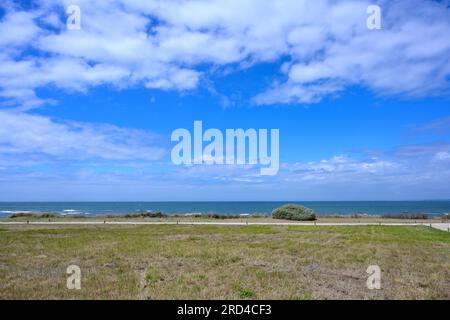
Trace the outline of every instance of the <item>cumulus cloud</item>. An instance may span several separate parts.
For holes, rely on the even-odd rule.
[[[133,129],[120,128],[116,126],[103,124],[91,124],[66,121],[60,122],[42,116],[19,113],[8,111],[0,111],[0,154],[4,157],[18,157],[33,156],[34,159],[69,160],[77,161],[84,160],[109,160],[113,161],[130,160],[153,160],[160,159],[165,153],[165,149],[159,146],[157,136],[145,131]],[[28,164],[25,159],[21,164]]]
[[[331,159],[305,163],[297,163],[286,165],[286,168],[289,173],[289,176],[295,176],[300,177],[305,180],[323,179],[327,177],[327,175],[333,175],[336,179],[336,176],[341,174],[345,175],[347,179],[356,174],[386,174],[392,172],[397,172],[400,166],[399,164],[391,161],[377,159],[377,158],[361,160],[354,159],[349,157],[340,155],[332,157]]]
[[[10,181],[15,177],[42,178],[46,173],[14,172],[6,170],[20,157],[20,165],[36,165],[36,159],[98,161],[144,161],[162,159],[164,148],[159,147],[152,133],[109,125],[80,123],[47,118],[25,111],[56,101],[43,99],[37,92],[42,88],[53,88],[74,92],[86,92],[97,86],[106,85],[122,88],[139,86],[159,90],[193,90],[201,85],[207,85],[210,92],[218,96],[211,79],[207,79],[210,70],[221,70],[226,73],[264,63],[283,63],[278,73],[273,75],[272,84],[252,100],[257,104],[299,103],[306,104],[318,102],[325,97],[338,94],[351,86],[360,86],[380,95],[418,96],[448,93],[450,73],[450,10],[447,1],[410,0],[406,1],[376,1],[382,7],[382,30],[367,30],[366,25],[368,0],[285,0],[281,1],[263,0],[154,0],[142,1],[136,0],[76,1],[81,8],[81,30],[67,30],[65,9],[74,1],[35,0],[32,5],[24,7],[12,1],[1,2],[0,31],[0,103],[4,109],[0,111],[0,167],[4,181]],[[140,165],[133,163],[122,171],[102,173],[96,170],[89,171],[86,161],[83,171],[66,173],[62,170],[53,178],[59,181],[76,179],[93,183],[97,180],[133,183],[156,181],[155,186],[208,185],[213,195],[223,185],[243,184],[251,188],[285,186],[284,194],[295,198],[309,192],[306,186],[318,186],[321,191],[350,179],[357,186],[389,181],[408,190],[407,184],[439,182],[450,176],[448,169],[450,147],[446,143],[400,146],[387,158],[356,159],[346,156],[337,156],[313,162],[284,164],[276,177],[259,177],[259,168],[252,166],[191,167],[160,174],[134,170]],[[448,132],[448,121],[446,117],[417,131]],[[330,195],[340,193],[338,186]],[[225,97],[227,106],[233,104]]]
[[[6,14],[1,21],[0,28],[3,32],[0,33],[0,46],[4,50],[10,50],[18,48],[28,44],[32,40],[40,34],[40,29],[34,22],[35,17],[36,19],[36,14],[23,11],[18,12],[11,12]]]
[[[253,101],[258,104],[287,103],[314,103],[328,95],[338,93],[350,86],[357,85],[365,87],[378,94],[405,95],[446,94],[448,90],[450,39],[450,10],[445,3],[422,0],[402,1],[379,1],[383,13],[381,30],[368,30],[366,25],[368,1],[295,0],[273,1],[250,0],[128,1],[115,0],[101,1],[77,1],[81,8],[81,30],[65,30],[65,8],[72,2],[39,0],[29,10],[15,6],[5,6],[5,13],[0,22],[0,41],[2,70],[0,74],[0,95],[8,103],[22,104],[31,108],[46,102],[36,97],[35,89],[49,85],[69,90],[86,90],[93,86],[108,84],[122,87],[141,85],[152,89],[171,90],[191,90],[198,86],[208,67],[223,67],[238,65],[244,68],[263,62],[286,61],[270,88],[256,96]]]
[[[318,20],[324,34],[318,37],[323,40],[318,43],[311,58],[306,54],[300,54],[294,46],[291,50],[292,61],[290,66],[285,69],[287,80],[280,84],[276,84],[270,89],[254,98],[257,103],[268,104],[279,102],[290,103],[312,103],[320,101],[324,96],[340,92],[347,87],[357,85],[367,88],[378,94],[416,96],[441,93],[448,94],[448,77],[450,70],[448,55],[450,51],[450,42],[445,35],[450,29],[450,11],[444,4],[416,1],[382,2],[383,26],[382,30],[369,30],[361,22],[364,18],[362,9],[368,3],[344,2],[332,7]],[[424,8],[419,13],[415,7]]]

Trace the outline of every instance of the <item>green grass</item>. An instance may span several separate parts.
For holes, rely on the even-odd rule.
[[[9,299],[237,299],[450,299],[450,233],[425,227],[361,226],[354,227],[282,226],[147,225],[139,226],[99,225],[95,226],[17,225],[0,227],[0,298]],[[66,268],[71,264],[79,265],[82,273],[82,290],[68,290],[66,286]],[[382,270],[382,290],[366,289],[367,267],[374,264],[379,265]]]
[[[240,299],[253,298],[255,297],[255,293],[252,289],[241,287],[237,287],[237,290],[238,296]]]

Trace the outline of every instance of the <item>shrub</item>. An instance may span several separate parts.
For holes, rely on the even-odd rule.
[[[272,213],[272,218],[277,219],[293,220],[300,221],[312,221],[316,220],[316,216],[313,210],[300,205],[288,204],[276,209]]]
[[[41,214],[40,217],[41,218],[56,218],[57,216],[56,214],[52,213],[43,213],[45,214]]]
[[[18,212],[20,213],[14,213],[10,215],[9,216],[10,220],[11,219],[26,217],[36,217],[36,214],[32,213],[24,213]]]
[[[161,212],[159,211],[156,212],[145,212],[133,214],[127,214],[123,217],[128,218],[161,218],[166,216]]]
[[[16,213],[10,214],[8,218],[12,219],[19,218],[56,218],[57,216],[56,214],[52,213],[43,213],[43,214],[24,212],[20,212]]]
[[[385,214],[381,217],[387,219],[402,219],[421,220],[426,220],[428,219],[428,215],[427,214],[419,213],[409,214],[403,213],[401,214]]]
[[[213,219],[222,220],[233,219],[252,218],[256,218],[267,217],[263,215],[255,215],[243,216],[235,214],[224,214],[210,213],[206,213],[204,214],[174,214],[173,217],[180,218],[187,218],[185,217],[192,218]]]

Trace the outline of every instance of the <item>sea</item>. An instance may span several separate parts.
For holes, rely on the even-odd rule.
[[[220,214],[225,215],[248,214],[260,214],[269,215],[276,208],[288,203],[300,204],[312,209],[319,215],[342,215],[363,214],[372,215],[418,213],[425,213],[432,217],[450,213],[450,201],[289,201],[279,202],[258,201],[254,202],[0,202],[0,217],[4,217],[17,212],[50,212],[62,215],[77,215],[81,214],[90,215],[96,215],[127,214],[141,212],[153,212],[160,211],[165,214]]]

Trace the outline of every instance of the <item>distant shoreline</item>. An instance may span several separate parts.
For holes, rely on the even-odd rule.
[[[44,213],[52,213],[62,215],[82,214],[87,215],[118,215],[133,214],[145,212],[161,212],[167,215],[188,215],[201,214],[238,215],[243,214],[268,216],[276,208],[288,203],[300,204],[314,210],[318,216],[331,215],[359,215],[378,216],[390,214],[394,215],[405,214],[426,214],[431,217],[439,216],[450,212],[450,201],[307,201],[299,202],[245,201],[225,202],[221,201],[215,202],[203,202],[190,201],[186,202],[0,202],[0,218],[19,212]]]
[[[83,223],[100,222],[147,223],[163,223],[186,222],[201,223],[205,222],[220,223],[286,223],[306,222],[304,221],[274,219],[270,215],[254,214],[225,215],[217,214],[165,214],[160,212],[144,213],[97,215],[87,215],[77,214],[61,215],[53,213],[17,212],[4,217],[0,217],[0,221],[7,222],[23,222],[27,223],[32,222],[42,223],[51,222],[79,222]],[[382,215],[318,215],[315,222],[320,223],[430,223],[443,222],[450,223],[450,215],[433,216],[429,216],[425,214],[403,214],[399,215],[386,214]],[[306,221],[309,223],[315,223],[312,221]]]

